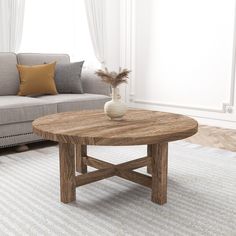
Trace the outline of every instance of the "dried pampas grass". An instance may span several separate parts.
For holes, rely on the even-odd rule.
[[[115,88],[119,85],[123,83],[127,83],[128,75],[131,71],[126,69],[121,69],[120,67],[119,73],[113,72],[109,72],[107,68],[104,69],[106,70],[101,70],[101,69],[96,71],[95,74],[101,77],[102,81],[109,84],[114,88]]]

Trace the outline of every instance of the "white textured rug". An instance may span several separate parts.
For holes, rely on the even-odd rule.
[[[150,190],[139,185],[115,177],[78,188],[77,193],[77,201],[67,205],[59,202],[59,187],[58,150],[57,146],[43,148],[22,153],[0,156],[0,235],[85,235],[169,235],[215,235],[236,236],[236,153],[226,151],[218,149],[205,148],[200,146],[183,142],[178,142],[170,145],[169,158],[168,203],[163,206],[156,205],[150,201]],[[134,158],[145,155],[145,147],[141,146],[136,147],[89,147],[89,154],[100,157],[115,163],[126,161],[132,157]]]

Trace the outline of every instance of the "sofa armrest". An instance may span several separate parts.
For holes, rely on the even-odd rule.
[[[83,70],[81,76],[82,84],[84,93],[99,94],[110,96],[111,92],[111,87],[107,84],[101,81],[101,79],[96,75],[94,70]]]

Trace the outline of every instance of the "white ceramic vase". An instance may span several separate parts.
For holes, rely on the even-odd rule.
[[[104,110],[105,114],[113,120],[120,120],[125,114],[127,110],[127,107],[125,103],[121,101],[119,93],[119,89],[117,88],[112,88],[112,100],[105,103],[104,108]]]

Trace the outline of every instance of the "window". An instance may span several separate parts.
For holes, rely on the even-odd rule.
[[[20,52],[58,53],[68,53],[71,57],[71,61],[85,60],[85,65],[89,66],[93,65],[98,66],[99,64],[95,57],[93,50],[89,32],[84,2],[83,0],[26,0],[25,9],[25,13],[23,34]]]

